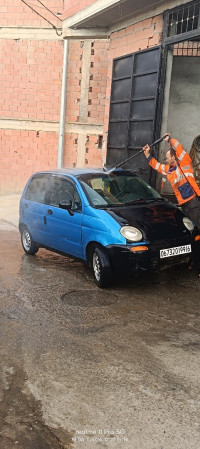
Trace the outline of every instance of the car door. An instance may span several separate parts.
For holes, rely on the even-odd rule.
[[[49,236],[49,247],[80,258],[83,256],[82,243],[82,204],[80,196],[73,180],[69,178],[55,175],[52,178],[50,187],[46,217],[46,224]],[[58,205],[62,201],[71,201],[72,205],[70,210],[63,209]]]
[[[50,174],[46,173],[38,173],[32,177],[29,183],[24,196],[22,196],[20,204],[20,221],[27,226],[31,234],[34,241],[43,245],[48,245],[49,239],[47,229],[45,223],[46,208],[47,208],[46,202],[46,198],[47,194],[50,184]]]

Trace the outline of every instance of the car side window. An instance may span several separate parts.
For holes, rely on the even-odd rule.
[[[48,203],[54,206],[55,206],[59,207],[59,203],[62,201],[71,201],[72,205],[71,209],[75,211],[80,211],[82,210],[81,201],[80,197],[74,183],[68,180],[64,179],[60,177],[54,177],[52,180],[51,186],[49,194],[49,198]]]
[[[26,194],[26,199],[32,201],[40,203],[46,203],[45,199],[47,194],[48,188],[49,190],[50,179],[49,175],[48,175],[42,174],[44,175],[37,175],[32,178],[29,184]]]

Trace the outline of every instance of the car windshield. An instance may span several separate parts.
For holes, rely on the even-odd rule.
[[[109,174],[85,174],[80,176],[79,179],[81,185],[91,205],[95,207],[101,207],[123,205],[134,203],[161,199],[161,197],[154,189],[138,176],[129,172],[113,172]]]

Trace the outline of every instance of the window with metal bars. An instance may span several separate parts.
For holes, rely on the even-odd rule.
[[[167,13],[166,28],[166,38],[174,37],[184,33],[187,33],[196,30],[200,29],[200,1],[196,2],[193,2],[187,5],[182,6],[174,10]]]

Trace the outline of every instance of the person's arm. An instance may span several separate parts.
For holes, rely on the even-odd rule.
[[[178,160],[181,164],[182,166],[187,165],[192,165],[192,161],[189,155],[184,149],[183,147],[177,139],[173,138],[171,138],[170,134],[167,133],[165,136],[164,140],[169,142],[169,143],[171,147],[175,152],[175,154]]]
[[[143,148],[144,154],[147,159],[148,162],[151,167],[157,171],[162,174],[167,174],[168,172],[169,166],[164,164],[159,163],[151,154],[150,151],[150,147],[149,145],[145,145]]]

